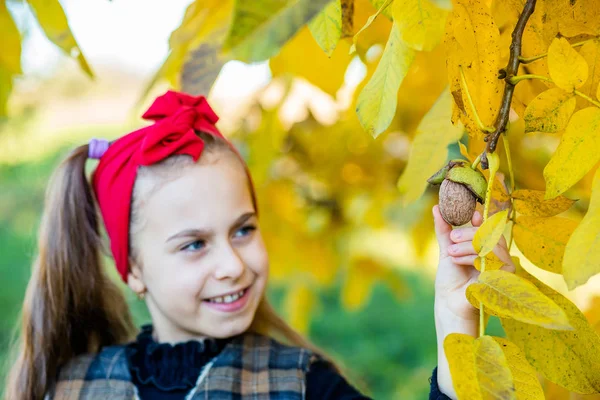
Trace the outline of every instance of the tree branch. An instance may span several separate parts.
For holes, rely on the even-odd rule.
[[[510,107],[515,86],[510,80],[512,77],[517,75],[520,62],[519,58],[521,54],[522,36],[526,25],[535,8],[536,0],[528,0],[517,22],[512,34],[512,42],[510,48],[510,55],[507,67],[503,70],[501,74],[505,81],[505,86],[499,112],[494,125],[495,131],[487,135],[484,139],[487,143],[486,150],[482,153],[481,164],[483,169],[488,169],[487,153],[493,153],[496,148],[497,142],[501,134],[505,132],[509,119]]]

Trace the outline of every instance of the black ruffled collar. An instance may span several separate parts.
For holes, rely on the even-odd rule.
[[[193,340],[177,343],[173,345],[169,343],[158,343],[152,338],[153,325],[144,325],[136,341],[126,345],[126,353],[130,369],[136,380],[144,385],[155,385],[158,389],[166,391],[191,388],[195,386],[198,377],[203,367],[223,349],[230,339],[222,339],[208,338],[201,340]]]

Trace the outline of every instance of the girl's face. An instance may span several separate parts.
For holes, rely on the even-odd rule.
[[[266,287],[269,266],[267,254],[258,224],[246,175],[242,165],[234,156],[206,154],[211,159],[210,163],[202,162],[181,168],[176,179],[161,185],[141,202],[140,216],[142,225],[136,235],[137,260],[132,263],[128,281],[134,291],[146,290],[147,305],[151,314],[157,339],[163,342],[178,342],[207,336],[221,338],[228,337],[244,332],[250,325]]]

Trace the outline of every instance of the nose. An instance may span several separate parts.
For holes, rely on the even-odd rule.
[[[245,268],[245,264],[237,249],[230,245],[232,244],[228,242],[222,246],[215,271],[215,278],[220,280],[225,279],[229,279],[236,280],[243,275]]]

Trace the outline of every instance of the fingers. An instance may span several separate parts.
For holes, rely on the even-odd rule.
[[[441,257],[448,257],[448,252],[447,250],[448,246],[452,244],[452,240],[450,238],[450,232],[452,232],[452,226],[447,223],[442,217],[439,210],[439,206],[435,205],[432,210],[434,218],[434,224],[435,232],[439,247]]]
[[[474,227],[476,227],[480,226],[483,222],[483,218],[479,211],[475,211],[472,218],[471,222]]]
[[[471,240],[466,242],[456,243],[449,246],[448,249],[448,253],[450,256],[457,257],[469,255],[478,255],[475,251]]]
[[[460,256],[458,257],[452,256],[451,258],[453,263],[460,265],[473,266],[474,266],[475,259],[479,256],[476,255],[468,255],[464,256]]]

